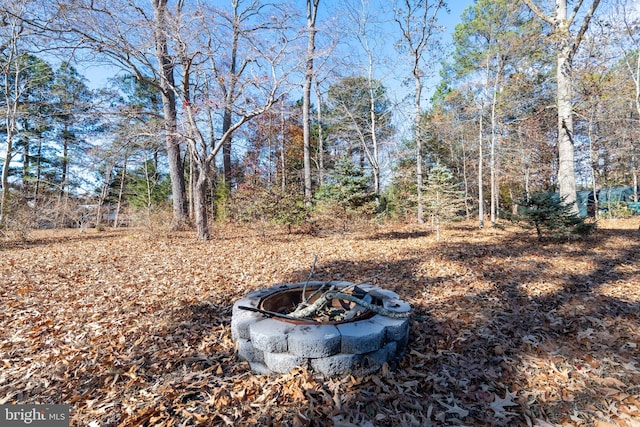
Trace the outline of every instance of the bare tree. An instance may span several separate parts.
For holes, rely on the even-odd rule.
[[[559,156],[558,179],[560,195],[567,204],[572,206],[572,213],[578,213],[576,194],[575,158],[573,115],[573,92],[572,88],[573,74],[572,69],[574,57],[587,31],[591,20],[601,0],[592,0],[591,6],[584,15],[581,25],[576,33],[572,33],[571,29],[584,2],[581,0],[576,3],[570,15],[568,15],[567,0],[556,0],[555,14],[551,15],[546,13],[532,0],[523,0],[535,15],[553,27],[555,47],[557,54],[557,87],[556,98],[558,114],[558,152]]]
[[[314,74],[313,64],[315,52],[316,23],[319,0],[306,0],[307,38],[306,62],[305,71],[305,79],[303,91],[303,124],[304,156],[303,160],[304,166],[304,196],[307,204],[311,204],[312,194],[311,163],[311,134],[310,130],[311,116],[310,106],[311,90]]]
[[[362,121],[348,105],[343,103],[342,107],[344,114],[350,118],[360,143],[362,158],[366,158],[372,171],[376,201],[379,201],[381,185],[381,166],[380,155],[384,141],[391,126],[391,108],[389,108],[387,94],[381,80],[374,75],[381,69],[386,69],[379,63],[385,58],[380,54],[384,49],[384,42],[387,36],[381,32],[382,23],[378,21],[373,8],[369,0],[362,0],[354,5],[345,3],[345,7],[350,24],[349,32],[357,44],[363,55],[362,62],[363,74],[365,75],[368,117],[367,121]],[[362,79],[352,79],[353,82],[360,82]]]
[[[158,64],[157,68],[151,68],[154,74],[158,74],[159,86],[162,97],[165,122],[166,146],[172,186],[173,204],[173,229],[181,229],[188,220],[187,211],[186,194],[183,165],[180,150],[180,141],[177,137],[177,114],[175,88],[174,71],[175,62],[169,53],[168,38],[165,31],[168,25],[168,13],[167,0],[150,0],[153,7],[153,18],[152,25],[156,59]],[[177,6],[178,11],[182,6],[184,1],[180,0]],[[118,55],[127,54],[127,51],[118,53]],[[137,75],[143,76],[137,69]],[[153,83],[157,83],[154,78]]]
[[[21,66],[19,45],[24,34],[24,25],[21,19],[26,4],[18,3],[12,12],[16,16],[2,17],[5,23],[3,27],[4,39],[0,48],[0,54],[2,54],[2,83],[4,119],[4,125],[6,129],[6,149],[1,177],[2,195],[0,202],[0,224],[5,224],[10,192],[8,179],[10,164],[14,155],[14,139],[17,133],[18,108],[24,87],[21,77],[22,73]]]
[[[203,28],[206,34],[208,57],[213,79],[217,83],[224,105],[222,116],[222,124],[221,133],[225,134],[233,125],[234,105],[243,94],[241,80],[250,67],[248,67],[255,59],[246,55],[247,45],[251,45],[251,40],[259,36],[260,32],[274,28],[277,23],[264,19],[265,8],[272,7],[258,0],[252,0],[245,2],[238,0],[230,0],[230,10],[221,7],[208,9],[204,3],[198,7],[203,11],[203,16],[207,16],[215,25],[202,21]],[[222,147],[222,165],[225,182],[230,186],[232,178],[232,134]]]
[[[422,197],[424,179],[423,174],[423,140],[420,130],[420,117],[422,113],[422,94],[424,85],[423,81],[427,75],[428,66],[433,64],[439,56],[438,47],[438,35],[443,32],[443,28],[437,24],[437,17],[441,10],[446,10],[446,2],[442,0],[405,0],[394,3],[394,18],[401,30],[404,43],[400,45],[401,49],[406,51],[411,61],[411,72],[415,83],[414,102],[414,136],[416,148],[417,223],[424,223],[424,205]],[[431,54],[431,59],[427,58],[426,54]]]
[[[169,47],[167,30],[170,22],[183,5],[183,0],[178,1],[174,12],[170,11],[167,0],[152,0],[148,2],[140,0],[77,0],[71,6],[67,0],[54,0],[42,6],[48,9],[45,13],[56,18],[50,25],[42,21],[42,17],[26,21],[28,25],[44,29],[57,36],[57,47],[70,49],[75,52],[87,51],[94,62],[105,62],[112,66],[117,66],[141,80],[158,88],[162,95],[164,118],[164,128],[166,148],[172,187],[173,212],[172,227],[176,229],[182,228],[188,221],[183,164],[180,150],[181,142],[177,131],[178,121],[178,111],[176,103],[175,72],[176,61]]]
[[[484,136],[484,103],[479,101],[479,108],[478,106],[479,116],[478,141],[478,164],[477,171],[478,193],[478,226],[481,230],[484,226],[484,218],[485,214],[484,205],[483,170],[484,158],[483,152]]]
[[[39,64],[44,63],[29,54],[41,48],[36,47],[41,30],[25,25],[25,19],[29,19],[35,7],[34,1],[28,0],[18,0],[13,2],[6,2],[0,6],[0,17],[2,21],[0,28],[0,97],[0,108],[3,112],[3,117],[5,133],[5,151],[0,180],[0,226],[5,224],[9,207],[10,189],[9,176],[11,163],[16,153],[15,143],[20,130],[18,123],[19,119],[26,115],[24,105],[27,104],[26,94],[34,91],[37,86],[42,85],[45,79],[50,79],[50,74],[38,72]],[[25,156],[28,156],[28,143],[25,147]]]
[[[216,56],[217,52],[225,49],[224,41],[213,38],[207,23],[212,19],[211,10],[199,7],[184,15],[181,21],[174,23],[173,41],[180,66],[182,87],[179,93],[184,115],[184,136],[188,144],[196,170],[194,190],[194,212],[198,239],[206,241],[209,237],[206,197],[207,184],[210,178],[215,157],[229,142],[233,134],[251,119],[267,111],[287,94],[289,89],[287,79],[289,71],[294,65],[289,62],[293,44],[286,22],[290,18],[286,11],[273,9],[267,18],[269,23],[253,22],[252,30],[238,33],[244,45],[244,52],[236,51],[236,59],[243,65],[229,76],[235,80],[233,87],[219,87],[218,91],[212,89],[212,85],[203,84],[212,77],[221,78],[219,62],[225,60]],[[208,126],[208,108],[222,110],[223,126]],[[255,18],[259,16],[257,8],[251,12]],[[234,93],[230,99],[229,92],[231,88]],[[227,117],[231,117],[231,122],[226,124]],[[193,21],[197,25],[186,25]],[[217,129],[221,129],[220,134],[215,133]],[[237,6],[237,2],[232,2],[233,7]],[[232,45],[237,42],[232,39]]]
[[[615,23],[623,21],[623,37],[627,39],[618,44],[624,54],[623,59],[633,82],[634,90],[634,106],[637,114],[640,115],[640,22],[636,14],[631,13],[631,4],[630,0],[618,0],[615,4],[615,9],[614,14],[611,18],[611,28],[615,28]],[[633,178],[634,197],[636,201],[640,201],[640,196],[638,192],[639,179],[638,178],[640,163],[638,141],[636,141],[634,149],[632,151],[632,164],[633,168],[632,172]],[[635,125],[640,128],[640,122]]]

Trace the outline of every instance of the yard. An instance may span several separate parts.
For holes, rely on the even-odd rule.
[[[0,403],[70,403],[72,426],[202,425],[351,426],[507,425],[640,426],[640,238],[637,219],[601,221],[595,235],[582,241],[539,243],[533,234],[515,228],[477,230],[473,224],[457,224],[444,230],[440,243],[426,227],[400,225],[346,232],[322,231],[317,235],[289,234],[285,230],[228,226],[216,230],[210,242],[197,242],[191,233],[166,233],[137,229],[34,231],[28,240],[0,240]],[[256,376],[237,357],[230,333],[231,305],[250,291],[275,284],[307,280],[315,254],[318,258],[313,280],[368,281],[395,291],[413,307],[408,351],[397,366],[384,366],[376,375],[322,377],[304,368],[287,375]]]

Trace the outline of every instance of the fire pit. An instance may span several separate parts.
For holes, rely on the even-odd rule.
[[[337,375],[349,372],[361,375],[376,372],[384,362],[397,360],[404,352],[407,346],[409,326],[408,317],[392,317],[375,312],[382,311],[393,315],[406,316],[412,308],[394,292],[371,285],[336,281],[328,282],[311,281],[292,284],[283,284],[256,291],[235,302],[233,308],[231,326],[233,341],[237,343],[239,357],[248,362],[253,372],[258,374],[287,373],[296,367],[307,366],[313,370],[328,375]],[[312,306],[330,288],[339,295],[353,297],[350,301],[340,297],[330,299],[322,310],[318,310],[311,316],[301,318],[290,315],[303,301]],[[365,301],[362,306],[353,301]]]

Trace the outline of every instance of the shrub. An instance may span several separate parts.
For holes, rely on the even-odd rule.
[[[553,193],[537,193],[531,195],[528,200],[522,200],[518,202],[520,207],[518,213],[511,218],[519,223],[525,223],[530,227],[535,228],[539,241],[546,235],[557,237],[585,236],[591,233],[595,228],[596,222],[586,222],[584,218],[580,217],[578,213],[572,212],[571,206],[566,204],[564,199]]]
[[[329,210],[343,221],[343,229],[346,230],[347,223],[352,222],[355,216],[372,215],[376,213],[375,201],[376,195],[370,190],[370,178],[365,175],[363,171],[354,164],[349,157],[343,156],[338,161],[327,182],[323,183],[315,193],[315,197],[321,209]]]
[[[260,222],[268,222],[287,226],[290,233],[292,226],[300,226],[308,218],[309,210],[305,204],[301,193],[292,188],[288,188],[284,190],[277,188],[265,188],[255,185],[244,184],[229,198],[230,212],[235,220],[251,223]]]

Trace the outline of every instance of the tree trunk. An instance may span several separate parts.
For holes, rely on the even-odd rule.
[[[484,112],[482,108],[480,110],[479,137],[478,135],[478,173],[477,177],[478,185],[478,215],[479,221],[478,225],[481,230],[484,226],[484,204],[483,197],[484,199],[483,190],[483,138],[484,126],[483,120]]]
[[[593,163],[592,162],[591,169],[592,181],[593,189],[592,187],[592,192],[594,199],[593,209],[594,211],[594,218],[597,220],[599,216],[599,206],[597,194],[597,184],[598,186],[595,170]],[[587,209],[588,207],[588,200],[587,202]]]
[[[572,60],[588,28],[590,21],[601,0],[593,0],[590,8],[584,15],[584,19],[578,32],[574,38],[569,30],[583,2],[579,1],[574,8],[571,17],[567,20],[567,0],[556,0],[556,13],[554,17],[549,17],[531,0],[523,0],[532,11],[540,18],[553,26],[555,30],[554,39],[559,45],[557,49],[557,99],[558,121],[558,183],[560,196],[564,199],[565,203],[570,206],[573,213],[578,213],[575,172],[575,157],[573,141],[572,78]]]
[[[41,179],[42,175],[42,161],[41,163],[42,149],[43,138],[42,135],[38,138],[37,152],[36,171],[34,190],[33,195],[34,204],[37,206],[39,196]]]
[[[414,125],[415,128],[414,135],[416,146],[416,179],[417,201],[417,220],[418,224],[424,224],[424,218],[423,185],[424,180],[423,175],[422,137],[420,130],[421,103],[422,83],[419,75],[414,72],[415,88],[414,108],[415,112]]]
[[[592,193],[594,197],[594,216],[597,221],[598,217],[598,204],[597,193],[598,183],[596,171],[597,166],[598,162],[597,161],[598,157],[596,151],[593,146],[593,137],[594,139],[593,130],[594,117],[596,113],[594,106],[594,110],[589,121],[588,130],[589,153],[590,163],[590,172],[592,183]],[[588,210],[589,204],[587,199],[586,204],[588,215]]]
[[[28,137],[24,139],[23,152],[22,178],[22,192],[24,197],[27,197],[29,195],[30,187],[31,161],[30,146],[30,142]],[[28,133],[27,124],[25,124],[25,133],[29,134]]]
[[[558,168],[558,178],[559,192],[565,203],[571,206],[571,212],[578,213],[576,194],[575,167],[575,160],[573,137],[572,80],[572,67],[570,55],[570,47],[567,39],[558,54],[557,86],[558,130],[558,159],[559,163]]]
[[[634,190],[633,188],[634,194],[634,201],[638,202],[639,200],[640,202],[638,191],[638,173],[637,162],[637,158],[635,155],[633,158],[634,163],[633,176],[633,182]]]
[[[222,149],[223,165],[223,173],[224,181],[226,185],[231,185],[232,177],[231,150],[232,141],[230,137],[223,145]],[[222,134],[225,134],[231,125],[231,111],[230,107],[226,107],[224,112],[222,126]],[[231,100],[226,102],[232,102]]]
[[[374,181],[374,189],[376,200],[376,205],[379,205],[380,199],[380,176],[379,153],[379,145],[377,135],[377,121],[375,107],[376,100],[372,85],[373,81],[373,65],[370,59],[369,78],[369,94],[370,98],[369,109],[371,126],[370,124],[372,143],[372,153],[369,153],[370,161],[372,169]]]
[[[461,139],[462,143],[462,160],[463,164],[462,166],[463,174],[464,196],[465,214],[466,220],[470,220],[471,215],[469,205],[469,186],[467,170],[466,145],[464,135]]]
[[[397,4],[394,3],[394,18],[400,27],[405,42],[411,54],[412,63],[412,73],[415,83],[414,114],[414,137],[416,145],[416,165],[417,221],[420,224],[424,223],[423,180],[424,182],[423,169],[422,136],[420,131],[421,97],[423,86],[422,80],[425,76],[425,67],[420,65],[425,51],[429,52],[430,40],[439,30],[436,17],[441,9],[446,8],[446,4],[443,0],[422,2],[415,2],[404,0],[405,8],[396,8]]]
[[[118,193],[118,198],[113,226],[114,228],[119,226],[119,222],[120,213],[122,206],[122,202],[124,191],[125,185],[125,181],[127,166],[127,156],[125,156],[123,166],[120,185]]]
[[[498,199],[496,165],[496,156],[497,134],[496,130],[497,126],[496,111],[497,102],[498,82],[499,77],[496,73],[492,96],[491,123],[491,135],[490,158],[490,189],[491,193],[490,214],[490,220],[492,225],[495,225],[497,221]]]
[[[63,136],[62,141],[63,145],[63,149],[61,165],[61,181],[60,186],[59,201],[61,201],[64,196],[67,182],[68,162],[68,152],[69,138],[68,125],[69,124],[65,123],[65,128],[63,132]]]
[[[6,153],[2,170],[1,182],[2,190],[2,197],[0,201],[0,225],[4,224],[9,206],[9,195],[10,195],[8,182],[9,170],[9,166],[12,158],[13,144],[13,129],[8,124],[7,128],[6,145]]]
[[[232,126],[233,114],[232,107],[234,103],[236,83],[238,78],[238,48],[240,33],[240,18],[238,9],[239,1],[232,2],[233,10],[232,26],[233,30],[233,35],[230,54],[229,75],[227,79],[225,76],[219,76],[220,84],[225,100],[221,134],[225,135]],[[232,170],[231,154],[232,148],[232,139],[230,135],[224,142],[222,147],[223,165],[223,172],[226,185],[230,186],[233,177]]]
[[[10,193],[8,180],[10,168],[10,163],[13,156],[13,147],[15,131],[15,121],[17,106],[17,104],[11,102],[8,89],[5,97],[7,106],[5,115],[6,137],[6,152],[0,181],[2,189],[2,197],[0,201],[0,226],[4,225],[9,207],[9,199]],[[5,76],[5,88],[9,88],[8,77],[8,72]]]
[[[154,31],[156,54],[159,65],[161,94],[162,98],[168,163],[172,187],[173,209],[172,229],[183,229],[188,222],[184,168],[181,160],[180,145],[177,135],[177,113],[174,86],[174,68],[173,61],[169,54],[167,43],[167,38],[163,31],[166,25],[165,16],[167,5],[167,0],[151,0],[154,11]]]
[[[640,55],[638,55],[636,61],[635,74],[633,77],[635,88],[635,106],[638,113],[640,116]],[[633,177],[633,181],[634,201],[640,202],[638,191],[638,158],[635,153],[632,157],[633,172],[632,170]]]
[[[195,205],[194,196],[195,180],[196,172],[195,174],[196,167],[194,163],[194,158],[191,146],[189,147],[187,152],[184,156],[188,155],[189,161],[189,175],[187,195],[188,205],[188,213],[190,220],[193,220],[195,216]]]
[[[200,240],[205,241],[209,239],[209,234],[207,213],[206,204],[207,174],[202,165],[198,169],[197,178],[194,190],[195,220],[197,232],[197,238]]]
[[[307,47],[306,58],[305,79],[303,91],[303,128],[304,150],[304,194],[305,202],[309,205],[311,204],[312,196],[311,159],[310,109],[310,105],[311,87],[313,79],[313,63],[315,51],[316,19],[319,0],[306,0],[307,14]]]
[[[316,110],[317,112],[318,140],[318,181],[322,184],[324,181],[325,170],[324,161],[324,143],[323,134],[322,117],[321,94],[320,90],[319,85],[316,78],[314,86],[318,105]]]
[[[107,171],[105,177],[105,181],[102,187],[100,195],[98,202],[95,224],[97,229],[101,226],[102,218],[102,213],[105,201],[109,193],[109,189],[111,178],[112,173],[114,165],[108,162],[107,167]]]
[[[284,110],[284,101],[281,104],[281,154],[280,158],[281,164],[281,191],[284,193],[286,189],[286,182],[287,184],[286,175],[286,159],[285,152],[286,148],[285,143],[285,132],[286,126]]]

